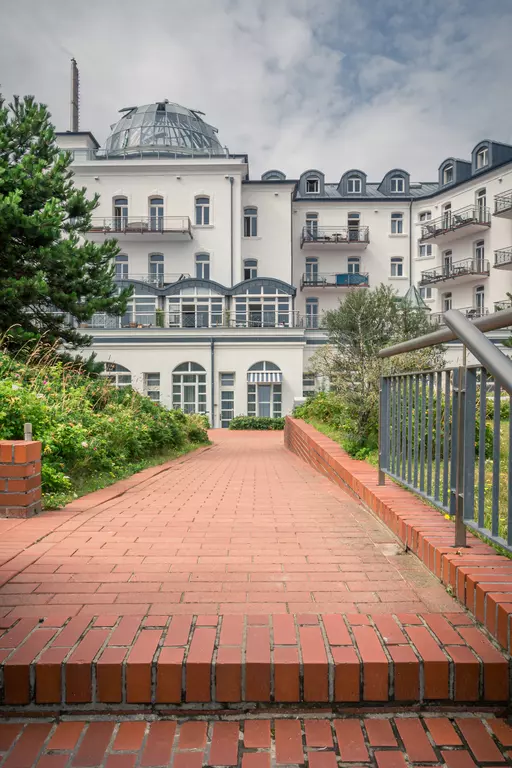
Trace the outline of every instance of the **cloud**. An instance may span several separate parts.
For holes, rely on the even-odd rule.
[[[248,152],[253,176],[273,166],[294,177],[308,167],[319,167],[334,182],[347,167],[362,167],[373,181],[380,178],[391,166],[408,168],[414,180],[435,180],[437,167],[447,155],[466,155],[481,137],[512,141],[512,104],[509,98],[509,39],[512,31],[512,7],[507,0],[458,0],[412,3],[408,0],[195,0],[154,0],[146,5],[134,1],[66,0],[17,0],[0,24],[0,68],[4,95],[31,93],[49,105],[59,130],[67,129],[69,117],[69,57],[72,53],[79,63],[81,79],[81,129],[92,131],[102,143],[120,108],[166,98],[206,112],[206,119],[219,129],[219,139],[233,152]]]

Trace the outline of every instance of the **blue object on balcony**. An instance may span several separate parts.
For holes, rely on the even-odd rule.
[[[336,275],[336,285],[341,286],[358,286],[362,285],[364,286],[368,285],[368,277],[366,274],[354,273],[342,273]]]

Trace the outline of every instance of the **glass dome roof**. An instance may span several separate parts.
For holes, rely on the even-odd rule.
[[[111,132],[106,142],[105,150],[106,156],[114,156],[164,154],[186,156],[203,155],[221,155],[226,154],[216,135],[218,130],[207,123],[201,118],[202,113],[165,101],[142,106],[125,108],[119,111],[124,113],[120,120],[111,127]]]

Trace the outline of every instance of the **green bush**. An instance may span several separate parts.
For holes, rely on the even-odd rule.
[[[510,400],[508,396],[500,398],[500,417],[501,421],[508,421],[510,418]],[[486,404],[486,420],[494,420],[494,396],[492,395],[487,397]],[[477,404],[477,413],[479,408],[479,401]]]
[[[0,439],[22,439],[24,422],[32,423],[34,439],[42,441],[42,486],[44,494],[69,494],[86,479],[102,475],[112,480],[126,475],[151,458],[183,450],[191,443],[204,443],[208,441],[204,417],[168,410],[130,388],[116,389],[104,378],[88,376],[60,362],[38,363],[20,361],[0,351]]]
[[[284,430],[284,418],[257,417],[253,416],[237,416],[231,420],[229,427],[232,430]]]

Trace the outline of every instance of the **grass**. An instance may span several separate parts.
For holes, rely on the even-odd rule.
[[[85,474],[74,478],[75,483],[72,493],[44,494],[42,500],[44,510],[51,510],[57,509],[78,498],[98,490],[108,487],[145,469],[163,464],[173,459],[178,458],[208,444],[187,443],[179,449],[165,452],[148,457],[139,462],[131,463],[125,466],[124,470],[116,474],[108,473]]]

